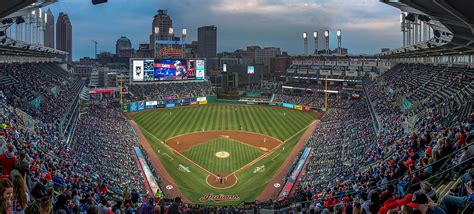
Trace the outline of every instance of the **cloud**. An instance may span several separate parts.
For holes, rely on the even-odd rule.
[[[371,53],[379,51],[380,47],[395,47],[399,44],[398,10],[375,0],[226,0],[174,0],[166,1],[146,0],[118,0],[110,1],[106,4],[92,6],[90,1],[78,0],[60,1],[52,6],[56,16],[60,10],[69,13],[73,27],[74,40],[73,57],[93,56],[93,45],[89,40],[94,39],[99,41],[99,50],[114,51],[116,39],[123,35],[129,37],[136,48],[139,43],[147,43],[153,17],[158,9],[167,9],[169,14],[172,18],[175,29],[188,28],[188,41],[196,40],[198,27],[206,25],[216,25],[218,29],[218,51],[230,51],[251,45],[272,46],[277,46],[290,53],[297,54],[303,51],[302,33],[330,29],[333,33],[337,29],[342,29],[344,33],[344,40],[343,45],[353,52],[362,52]],[[335,47],[336,40],[334,36],[331,40],[331,47]]]

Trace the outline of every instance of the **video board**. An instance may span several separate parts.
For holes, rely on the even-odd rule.
[[[132,80],[138,82],[161,81],[175,81],[198,80],[203,80],[205,73],[205,61],[197,59],[131,59],[132,62],[131,65]]]

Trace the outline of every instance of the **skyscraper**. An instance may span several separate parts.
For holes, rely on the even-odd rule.
[[[54,18],[54,16],[51,10],[48,8],[47,12],[45,15],[44,38],[44,46],[52,48],[56,47],[54,43],[55,39]]]
[[[69,54],[67,55],[62,58],[68,61],[72,61],[72,26],[69,18],[67,14],[62,12],[60,12],[58,17],[56,25],[56,49],[68,52]]]
[[[155,53],[155,57],[159,49],[163,48],[160,46],[155,47],[155,40],[173,40],[174,38],[174,32],[172,32],[173,25],[171,17],[167,14],[167,10],[157,10],[158,14],[154,16],[151,32],[150,39],[150,49],[153,49]]]
[[[119,38],[116,43],[116,55],[119,57],[131,57],[133,53],[131,42],[127,37],[123,36]]]
[[[198,28],[198,49],[197,56],[200,57],[216,57],[217,53],[217,27],[212,25],[210,26],[205,26]]]

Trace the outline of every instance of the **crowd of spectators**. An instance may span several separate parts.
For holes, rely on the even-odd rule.
[[[75,144],[72,148],[74,152],[73,158],[81,160],[83,167],[88,169],[87,173],[107,186],[116,192],[120,192],[123,186],[127,186],[140,192],[145,194],[143,178],[140,173],[134,157],[134,147],[140,145],[126,119],[122,116],[118,108],[118,104],[108,99],[90,99],[87,114],[81,115],[79,123],[77,127]]]
[[[303,186],[313,185],[318,181],[331,178],[343,172],[359,165],[365,162],[366,153],[370,145],[373,141],[375,137],[375,132],[373,127],[368,109],[364,100],[353,100],[350,105],[343,108],[330,108],[323,117],[306,145],[313,148],[313,154],[309,159],[309,164],[307,165],[306,172],[302,177],[301,182]]]
[[[4,91],[9,103],[13,106],[22,110],[52,127],[57,131],[61,122],[66,115],[72,103],[79,93],[79,89],[75,83],[78,79],[71,80],[59,78],[43,71],[39,68],[39,64],[33,63],[12,63],[10,64],[0,64],[0,69],[5,81],[0,84],[0,90]],[[39,105],[34,104],[35,102]]]
[[[208,96],[213,94],[211,87],[210,82],[206,81],[200,82],[191,82],[169,83],[145,84],[137,84],[129,86],[130,93],[134,96],[131,98],[135,100],[170,99],[184,98],[195,97],[201,97]]]
[[[473,200],[472,186],[474,169],[467,171],[474,161],[474,146],[473,141],[474,113],[467,119],[456,117],[456,109],[450,109],[451,112],[443,117],[435,108],[441,104],[428,100],[429,104],[423,103],[423,117],[418,117],[413,132],[406,132],[400,125],[408,115],[419,114],[422,110],[418,108],[411,112],[403,112],[396,101],[406,95],[405,85],[399,75],[388,72],[385,76],[367,85],[367,91],[378,119],[381,123],[381,128],[378,133],[374,133],[369,111],[365,103],[351,105],[351,109],[331,109],[324,115],[308,143],[314,148],[305,170],[299,179],[296,194],[296,201],[309,201],[303,209],[313,209],[323,212],[332,209],[336,212],[357,213],[380,213],[397,212],[410,213],[419,210],[423,213],[455,213],[457,209],[462,210],[468,207]],[[437,184],[448,181],[457,173],[464,173],[459,188],[445,196],[438,198],[431,182]],[[350,137],[344,142],[344,138],[348,132]],[[352,124],[355,129],[348,129]],[[455,100],[447,99],[448,103]]]
[[[139,146],[131,128],[124,117],[119,114],[118,104],[113,107],[111,100],[91,100],[87,113],[82,115],[78,125],[77,138],[70,146],[59,144],[52,127],[41,122],[35,123],[31,129],[27,128],[23,117],[17,113],[17,108],[8,105],[9,100],[3,91],[0,91],[1,124],[0,135],[0,159],[2,170],[0,185],[1,198],[0,207],[2,213],[112,213],[111,201],[120,201],[124,198],[122,206],[117,207],[125,213],[138,213],[142,205],[141,194],[147,194],[142,176],[134,159],[133,146]],[[110,196],[118,196],[119,200],[114,200]],[[5,194],[11,190],[14,194]]]
[[[429,99],[410,112],[404,112],[395,102],[405,95],[408,89],[398,82],[407,81],[389,72],[380,78],[366,85],[368,95],[381,126],[376,134],[366,98],[352,99],[330,96],[328,112],[324,115],[307,144],[313,148],[309,161],[298,181],[295,197],[298,205],[290,208],[288,212],[300,212],[333,213],[451,213],[467,208],[473,200],[473,182],[474,170],[472,166],[474,155],[474,113],[468,118],[457,118],[453,112],[457,109],[450,109],[451,113],[442,116],[438,111],[440,104]],[[90,100],[87,112],[80,117],[75,140],[71,146],[59,144],[55,129],[56,111],[46,109],[39,115],[30,109],[27,89],[48,98],[51,106],[63,96],[50,90],[57,85],[60,93],[66,91],[67,85],[52,79],[46,74],[39,76],[30,75],[40,80],[28,80],[21,84],[24,66],[11,65],[6,73],[17,85],[18,92],[13,92],[10,85],[0,87],[0,144],[2,175],[0,182],[0,213],[194,213],[241,212],[240,208],[191,205],[180,202],[180,197],[168,202],[157,196],[140,197],[146,192],[141,174],[133,157],[133,146],[139,146],[131,128],[112,100]],[[152,96],[157,99],[167,96],[185,97],[190,96],[204,96],[211,92],[210,86],[199,85],[204,83],[179,83],[175,84],[164,84],[132,86],[131,92],[142,100]],[[323,105],[324,95],[313,95],[275,94],[274,102],[283,102],[314,107]],[[448,181],[458,173],[461,178],[460,185],[447,195],[438,196],[433,185]],[[17,107],[42,120],[30,128],[26,127],[24,119],[17,112]],[[404,130],[401,124],[408,116],[420,114],[424,116],[418,118],[412,131]],[[466,87],[453,78],[451,87]],[[110,199],[110,193],[119,194],[118,198]],[[447,98],[445,106],[456,101]],[[146,89],[152,90],[149,94],[142,92]],[[50,86],[49,80],[56,84]],[[469,95],[460,98],[469,99]]]
[[[308,106],[316,108],[321,108],[325,107],[325,93],[292,93],[286,92],[284,93],[279,93],[275,94],[272,102],[287,103],[297,105]],[[330,94],[328,96],[328,108],[346,108],[351,105],[351,98]]]

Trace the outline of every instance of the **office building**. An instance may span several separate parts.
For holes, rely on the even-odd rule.
[[[56,24],[56,49],[64,51],[69,53],[65,56],[62,56],[63,59],[67,61],[72,61],[72,26],[69,18],[67,14],[62,12],[60,12]]]
[[[198,28],[198,45],[197,56],[202,58],[215,57],[216,57],[217,53],[217,27],[212,25],[210,26],[205,26]]]
[[[49,9],[48,9],[45,15],[44,38],[44,46],[52,48],[55,48],[55,35],[54,20],[54,16],[51,10]]]

